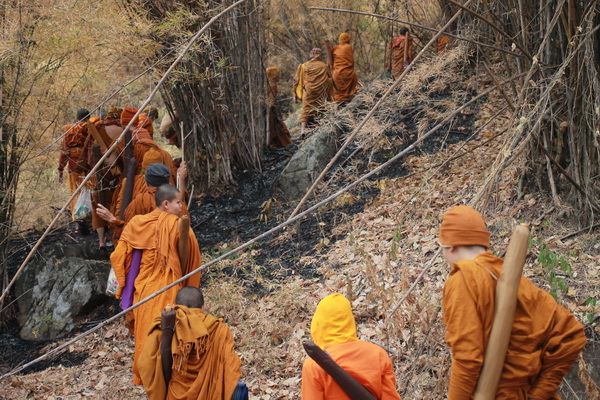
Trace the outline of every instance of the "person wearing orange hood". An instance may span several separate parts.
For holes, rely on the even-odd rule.
[[[150,295],[198,267],[201,263],[200,248],[191,227],[188,233],[188,254],[179,255],[180,227],[180,215],[182,211],[181,193],[174,186],[162,185],[156,192],[156,209],[148,214],[135,216],[125,227],[110,260],[119,286],[115,295],[121,302],[121,307],[124,309]],[[200,275],[196,274],[183,283],[168,290],[133,310],[135,351],[133,364],[134,384],[141,384],[137,361],[147,337],[154,318],[159,315],[166,305],[173,303],[178,290],[184,286],[200,286]],[[185,259],[185,264],[181,264],[181,259]]]
[[[326,102],[330,98],[332,83],[331,73],[328,65],[321,60],[321,56],[322,52],[321,48],[313,48],[310,52],[310,60],[298,67],[295,78],[294,91],[294,97],[295,101],[301,100],[302,104],[301,121],[301,135],[307,127],[314,123],[316,118],[324,109]]]
[[[350,35],[344,32],[339,35],[339,44],[331,48],[330,42],[325,42],[330,54],[333,83],[333,101],[340,103],[349,102],[356,93],[358,85],[358,79],[355,71],[353,49],[350,43]]]
[[[446,327],[445,338],[452,352],[452,361],[448,395],[449,400],[471,399],[476,387],[482,367],[487,343],[493,325],[496,281],[502,272],[503,260],[489,251],[490,234],[481,215],[470,206],[461,205],[450,208],[443,216],[440,228],[439,239],[443,254],[450,267],[450,274],[446,281],[443,293],[444,322]],[[568,372],[586,343],[583,327],[570,312],[558,304],[552,296],[534,285],[529,279],[522,277],[518,289],[517,305],[509,344],[497,392],[496,399],[554,399],[563,378]]]
[[[385,69],[390,72],[393,79],[397,79],[404,71],[405,68],[412,62],[413,56],[413,41],[410,35],[408,28],[404,27],[399,30],[399,35],[393,37],[388,47],[388,54],[385,61]]]
[[[228,326],[221,320],[203,311],[204,299],[200,288],[187,286],[183,288],[177,293],[175,306],[167,306],[160,316],[156,316],[149,330],[149,334],[138,361],[138,366],[143,385],[150,400],[229,400],[241,398],[240,393],[247,390],[244,383],[238,383],[240,376],[240,360],[234,350],[233,336]]]
[[[328,353],[335,362],[361,384],[379,400],[399,400],[393,366],[387,353],[380,347],[372,343],[364,341],[358,339],[355,320],[352,311],[350,302],[342,294],[336,293],[324,298],[319,302],[311,323],[311,334],[313,342]],[[336,382],[312,358],[307,358],[304,362],[302,370],[301,396],[302,400],[324,400],[328,399],[343,400],[349,398]]]

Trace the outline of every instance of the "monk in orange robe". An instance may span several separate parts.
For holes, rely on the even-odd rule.
[[[266,69],[267,77],[267,103],[269,119],[268,118],[269,128],[269,146],[275,148],[286,148],[291,142],[291,135],[283,119],[277,103],[279,74],[279,69],[276,67],[269,67]]]
[[[310,60],[298,67],[295,79],[295,97],[296,101],[301,99],[302,103],[301,123],[302,122],[301,134],[303,134],[306,127],[314,124],[316,118],[324,109],[326,102],[330,98],[332,83],[331,73],[328,65],[321,60],[321,54],[322,52],[320,48],[313,48],[310,53]],[[300,97],[297,96],[300,92]]]
[[[143,249],[139,273],[135,279],[135,289],[133,293],[133,302],[136,303],[176,280],[199,266],[201,262],[200,249],[193,231],[189,230],[189,239],[188,254],[185,255],[186,263],[182,266],[178,252],[179,234],[179,216],[182,211],[181,193],[174,186],[164,185],[157,190],[156,197],[157,208],[150,213],[136,216],[126,225],[115,249],[110,258],[119,286],[115,297],[120,298],[125,285],[134,249]],[[198,273],[183,283],[172,288],[133,310],[135,348],[133,370],[135,384],[141,384],[137,361],[156,316],[160,314],[166,305],[173,303],[178,290],[184,286],[200,286],[200,277]]]
[[[440,228],[439,239],[443,254],[451,269],[444,288],[443,297],[444,320],[446,327],[445,339],[452,351],[452,363],[448,394],[448,400],[471,399],[476,387],[482,367],[487,343],[492,327],[494,315],[496,281],[502,272],[503,260],[488,252],[490,235],[481,215],[469,206],[457,206],[450,209],[444,214]],[[558,304],[552,296],[534,285],[529,279],[522,277],[519,285],[516,311],[509,344],[497,392],[496,399],[554,399],[562,380],[586,343],[583,327],[570,312]]]
[[[91,169],[88,157],[93,140],[87,130],[86,124],[90,118],[90,112],[86,109],[81,109],[77,111],[76,124],[70,124],[65,126],[65,133],[61,144],[61,148],[58,165],[58,172],[59,182],[63,183],[64,177],[64,169],[67,168],[69,176],[69,188],[71,192],[74,192]],[[98,232],[99,244],[101,248],[105,247],[106,241],[104,225],[104,221],[92,210],[91,214],[92,228]],[[92,193],[96,185],[96,180],[93,176],[85,185]],[[77,221],[79,225],[79,229],[81,233],[86,233],[88,228],[85,221]],[[73,212],[78,198],[77,195],[71,202],[71,211]]]
[[[413,41],[411,36],[410,36],[408,28],[404,27],[400,29],[398,36],[393,37],[388,47],[388,57],[386,57],[386,62],[385,69],[390,72],[393,79],[397,79],[404,71],[405,68],[412,62],[413,56]]]
[[[436,42],[436,50],[437,54],[440,54],[446,51],[452,40],[452,37],[449,36],[445,34],[441,34],[438,38]]]
[[[138,366],[143,385],[150,400],[231,400],[237,388],[240,375],[240,360],[234,350],[233,336],[227,325],[221,320],[203,311],[204,299],[200,288],[184,287],[179,292],[175,300],[176,306],[167,308],[162,314],[154,319],[150,332],[138,361]]]
[[[358,79],[354,67],[354,58],[352,45],[350,43],[350,35],[344,32],[339,35],[339,44],[333,47],[330,52],[331,56],[331,63],[333,83],[333,100],[339,103],[349,102],[356,93],[358,85]],[[326,41],[327,47],[331,46]]]
[[[321,300],[317,307],[311,323],[311,334],[313,342],[327,352],[336,363],[362,385],[378,399],[383,400],[400,400],[396,387],[396,382],[392,363],[387,353],[380,347],[372,343],[357,339],[356,325],[350,302],[342,295],[337,293],[328,296]],[[301,398],[305,400],[323,400],[330,399],[341,400],[349,398],[334,380],[312,358],[307,358],[304,362],[302,371]]]

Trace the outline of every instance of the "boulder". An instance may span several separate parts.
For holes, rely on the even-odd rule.
[[[275,185],[276,189],[280,192],[284,199],[288,201],[301,198],[311,185],[316,178],[334,155],[337,149],[337,138],[342,134],[342,130],[337,124],[329,124],[318,127],[314,132],[298,149],[282,172]]]
[[[83,314],[100,299],[104,298],[105,294],[106,284],[110,270],[110,265],[107,261],[90,260],[77,257],[68,257],[60,258],[52,256],[44,261],[40,260],[30,267],[29,277],[26,281],[32,283],[32,290],[26,290],[22,283],[16,291],[17,296],[22,295],[18,301],[19,312],[18,319],[21,327],[20,334],[21,338],[27,340],[42,341],[55,339],[70,333],[75,327],[74,318]]]

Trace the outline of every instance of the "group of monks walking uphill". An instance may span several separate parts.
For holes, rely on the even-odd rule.
[[[92,194],[92,226],[98,232],[100,247],[107,247],[109,230],[116,245],[110,257],[116,297],[124,310],[144,299],[154,296],[127,314],[126,321],[135,345],[132,367],[134,384],[143,386],[150,399],[224,400],[248,398],[248,388],[240,379],[241,360],[235,352],[233,335],[223,320],[205,312],[199,274],[195,274],[168,290],[160,291],[202,265],[200,248],[188,217],[185,163],[174,159],[154,141],[153,122],[159,115],[154,108],[132,120],[139,110],[129,107],[112,109],[102,117],[91,117],[87,110],[79,110],[75,124],[66,126],[59,163],[59,177],[67,167],[70,187],[74,190],[98,159],[123,133],[123,128],[132,121],[130,130],[87,186]],[[450,208],[442,215],[438,241],[449,270],[443,293],[444,336],[453,357],[447,396],[451,400],[467,400],[473,398],[486,362],[500,363],[497,387],[492,388],[493,399],[556,399],[559,386],[586,343],[583,326],[550,295],[522,276],[518,284],[515,310],[504,360],[486,360],[486,349],[492,345],[498,280],[504,274],[505,262],[490,251],[490,234],[481,215],[471,207],[461,205]],[[333,293],[321,299],[312,317],[309,340],[304,343],[307,355],[301,370],[301,398],[307,400],[370,399],[400,399],[393,364],[387,352],[376,344],[360,340],[350,301],[341,294]],[[350,36],[342,32],[337,46],[327,43],[328,63],[321,61],[321,48],[312,49],[309,61],[297,67],[295,97],[302,102],[302,124],[310,124],[329,97],[339,103],[347,102],[356,94],[358,85]],[[288,133],[271,137],[273,146],[284,147],[289,143],[289,134],[276,107],[278,68],[267,69],[270,128]],[[412,59],[412,44],[406,30],[389,43],[387,64],[393,77],[397,77]],[[168,127],[162,133],[173,142],[173,127]]]

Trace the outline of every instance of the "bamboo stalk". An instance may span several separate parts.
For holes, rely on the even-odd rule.
[[[493,325],[485,352],[484,362],[473,398],[475,400],[492,400],[496,398],[496,393],[510,339],[516,308],[519,285],[527,253],[528,246],[529,230],[527,225],[522,224],[514,228],[504,260],[502,272],[496,283],[495,296],[495,305]]]

